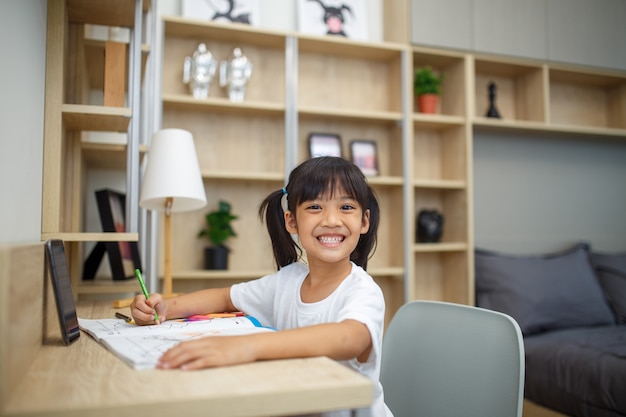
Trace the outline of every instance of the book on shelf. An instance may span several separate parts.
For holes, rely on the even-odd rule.
[[[196,319],[192,320],[183,319],[166,321],[158,325],[138,326],[123,319],[112,318],[102,319],[78,319],[80,329],[87,333],[114,354],[134,369],[154,369],[161,355],[180,342],[208,336],[233,335],[241,335],[274,331],[274,329],[262,326],[258,320],[250,316],[237,316],[233,317],[213,318],[201,320]]]

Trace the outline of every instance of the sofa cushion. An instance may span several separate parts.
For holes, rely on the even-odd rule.
[[[516,320],[525,336],[550,330],[575,327],[605,325],[615,324],[615,318],[604,296],[588,257],[588,245],[579,244],[566,251],[552,254],[529,256],[512,255],[479,249],[475,250],[476,286],[476,300],[478,306],[506,313]]]
[[[626,324],[626,254],[614,254],[591,252],[590,259],[605,294],[616,316],[619,323]]]

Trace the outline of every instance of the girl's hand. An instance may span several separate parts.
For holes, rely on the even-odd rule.
[[[133,300],[130,306],[132,316],[137,325],[149,325],[158,324],[166,320],[165,314],[166,312],[166,307],[165,302],[161,294],[152,294],[147,300],[143,294],[137,294]],[[155,322],[154,315],[156,309],[159,320]]]
[[[210,336],[199,339],[182,342],[169,350],[162,355],[157,366],[159,369],[175,369],[192,370],[213,367],[252,362],[256,360],[252,341],[250,336]]]

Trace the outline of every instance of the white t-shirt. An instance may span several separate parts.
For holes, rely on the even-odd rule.
[[[379,381],[382,341],[385,310],[384,298],[380,288],[371,277],[359,266],[352,264],[352,271],[326,299],[313,303],[303,303],[300,297],[301,286],[309,271],[308,266],[302,263],[294,263],[280,269],[276,273],[251,281],[233,285],[230,292],[232,303],[237,309],[255,317],[264,325],[283,330],[325,323],[340,322],[347,319],[356,320],[366,325],[371,335],[373,348],[366,362],[361,363],[355,358],[341,363],[369,378],[374,384],[374,399],[371,407],[357,410],[357,417],[388,417],[392,415],[384,403],[382,387]],[[343,411],[322,414],[326,417],[351,416],[350,411]]]

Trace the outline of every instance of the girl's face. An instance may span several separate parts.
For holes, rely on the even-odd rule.
[[[301,245],[306,252],[309,263],[317,261],[328,263],[334,263],[348,261],[359,240],[360,236],[369,230],[369,210],[364,211],[357,201],[347,196],[342,189],[336,189],[331,199],[329,192],[312,200],[302,202],[296,209],[296,213],[285,211],[285,222],[287,230],[292,234],[298,234]]]

